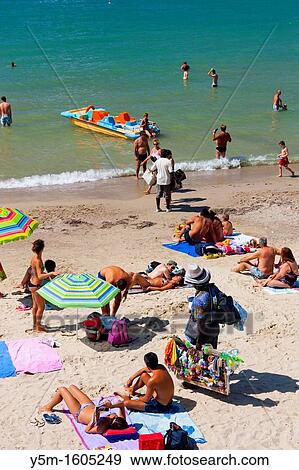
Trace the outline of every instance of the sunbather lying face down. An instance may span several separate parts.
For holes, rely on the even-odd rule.
[[[85,432],[95,434],[103,434],[109,429],[113,429],[117,430],[124,429],[128,427],[125,416],[125,409],[123,400],[113,405],[110,401],[103,402],[100,406],[96,406],[88,396],[82,392],[79,388],[72,384],[69,388],[64,387],[60,387],[56,392],[50,401],[39,409],[40,412],[51,412],[55,406],[64,401],[70,411],[78,423],[86,424]],[[119,414],[112,413],[108,416],[102,417],[100,412],[105,411],[111,408],[119,408]]]
[[[184,284],[184,277],[179,275],[173,276],[169,281],[163,277],[158,277],[153,279],[147,276],[139,274],[140,273],[135,273],[132,279],[131,283],[131,287],[138,285],[142,287],[144,291],[165,291]]]

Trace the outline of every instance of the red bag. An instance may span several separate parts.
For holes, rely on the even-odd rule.
[[[155,433],[151,434],[143,434],[139,436],[139,450],[164,450],[164,439],[162,434],[160,433]]]
[[[88,315],[87,320],[84,321],[83,324],[85,328],[86,336],[89,340],[93,342],[97,342],[100,341],[105,332],[105,329],[104,329],[101,321],[100,314],[96,313],[91,313],[93,314]]]

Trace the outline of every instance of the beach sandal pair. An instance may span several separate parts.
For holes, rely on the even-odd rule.
[[[45,421],[41,413],[37,412],[30,418],[30,424],[37,427],[43,427],[45,425]]]

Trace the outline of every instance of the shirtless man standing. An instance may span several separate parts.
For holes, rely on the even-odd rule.
[[[241,273],[244,271],[249,271],[252,275],[258,279],[265,279],[273,273],[275,258],[275,256],[280,254],[280,250],[276,248],[268,246],[266,237],[261,237],[259,240],[259,244],[260,248],[254,253],[250,253],[242,257],[238,265],[232,268],[232,272]],[[257,259],[257,264],[251,262]]]
[[[145,172],[147,166],[145,161],[150,154],[150,151],[148,141],[148,136],[145,131],[141,131],[140,133],[140,137],[134,141],[134,152],[136,163],[136,178],[138,181],[139,177],[139,173],[141,164],[143,168],[143,172]]]
[[[212,221],[210,217],[209,211],[207,209],[203,209],[200,214],[195,216],[186,222],[187,227],[186,227],[180,232],[179,237],[180,239],[184,235],[185,241],[191,245],[205,241],[207,236],[212,243],[216,243],[216,239],[215,235]]]
[[[115,393],[124,399],[124,404],[128,409],[132,409],[149,413],[164,413],[169,412],[174,394],[174,383],[168,371],[163,365],[158,363],[158,358],[156,354],[151,351],[144,356],[145,367],[139,370],[129,378],[125,386],[128,394]],[[138,399],[131,400],[131,396],[136,395],[137,391],[146,386],[145,394],[138,395]]]
[[[132,279],[133,273],[127,273],[121,268],[117,266],[109,266],[104,268],[98,273],[98,277],[103,280],[111,284],[119,289],[120,291],[114,299],[112,311],[112,316],[115,316],[119,308],[122,298],[124,302],[127,297],[129,287]],[[110,316],[110,304],[105,305],[107,306],[102,307],[102,311],[103,315]]]
[[[281,99],[281,90],[277,90],[275,94],[274,93],[273,102],[273,110],[276,112],[283,108],[282,100]]]
[[[185,62],[181,65],[181,69],[183,73],[183,80],[188,80],[189,76],[189,71],[190,67],[187,62]]]
[[[230,134],[226,131],[226,125],[222,124],[221,124],[220,128],[220,132],[217,133],[217,129],[214,130],[212,136],[212,140],[217,142],[216,143],[216,159],[225,158],[226,154],[227,146],[227,142],[231,142],[231,138]]]
[[[2,96],[1,98],[2,102],[0,105],[0,116],[1,124],[3,127],[6,126],[10,126],[12,123],[12,112],[10,103],[8,102],[7,101],[5,96]]]

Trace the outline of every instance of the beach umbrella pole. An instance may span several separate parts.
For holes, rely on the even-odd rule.
[[[79,320],[78,309],[77,307],[77,312],[76,327],[76,340],[78,340],[78,324]]]

